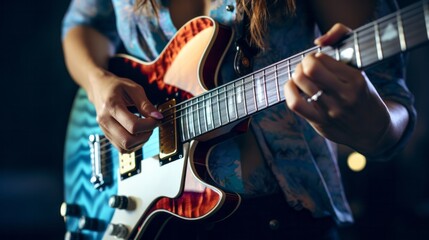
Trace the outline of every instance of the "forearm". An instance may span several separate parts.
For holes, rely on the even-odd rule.
[[[64,38],[63,43],[63,47],[66,65],[69,72],[78,85],[84,88],[89,95],[89,99],[91,99],[92,87],[94,85],[90,82],[99,78],[95,77],[105,73],[108,65],[108,61],[114,52],[114,46],[107,38],[92,28],[84,26],[78,26],[71,29]]]

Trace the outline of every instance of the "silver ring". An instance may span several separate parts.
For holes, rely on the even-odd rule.
[[[318,101],[318,100],[323,93],[323,90],[319,90],[319,91],[315,93],[315,94],[308,98],[307,97],[307,102],[310,103],[310,102],[314,102]]]

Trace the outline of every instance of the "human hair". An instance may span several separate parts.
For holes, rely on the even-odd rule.
[[[267,30],[268,22],[272,19],[281,19],[284,15],[294,14],[296,9],[295,0],[273,0],[269,1],[261,0],[237,0],[237,7],[238,17],[243,18],[244,14],[246,14],[249,20],[249,24],[250,44],[258,47],[262,49],[266,47],[264,44],[264,36]]]
[[[264,42],[264,36],[267,30],[268,23],[270,20],[270,18],[277,18],[285,15],[294,14],[296,7],[295,0],[267,0],[269,1],[261,0],[237,0],[237,10],[239,18],[243,18],[244,14],[246,14],[249,20],[249,24],[250,44],[258,47],[262,49],[266,48],[265,47]],[[136,10],[144,9],[146,8],[146,12],[148,12],[146,7],[149,6],[149,4],[152,9],[152,13],[158,18],[158,7],[155,0],[136,0],[135,5]]]

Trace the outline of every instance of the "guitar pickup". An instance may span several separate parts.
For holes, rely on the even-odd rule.
[[[137,163],[142,160],[142,150],[140,149],[136,151],[131,153],[119,153],[119,172],[122,180],[129,177],[141,172],[141,165]]]
[[[172,161],[182,158],[183,152],[182,148],[178,146],[177,118],[176,113],[176,99],[172,99],[159,106],[159,111],[164,115],[164,119],[161,122],[159,129],[159,134],[160,150],[159,157],[161,165],[163,165]]]

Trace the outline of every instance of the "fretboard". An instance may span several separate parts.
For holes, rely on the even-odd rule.
[[[429,41],[429,6],[428,1],[424,0],[365,25],[351,32],[348,37],[335,47],[314,47],[228,83],[178,105],[176,110],[181,124],[182,142],[187,141],[206,133],[234,122],[240,120],[285,100],[283,89],[284,84],[289,80],[296,67],[306,55],[318,52],[326,54],[339,61],[345,62],[357,68],[362,69],[400,53],[411,49]]]

